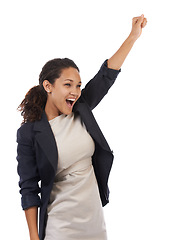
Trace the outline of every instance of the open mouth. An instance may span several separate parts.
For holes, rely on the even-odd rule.
[[[75,101],[75,99],[66,99],[66,104],[67,102],[68,107],[72,107]]]

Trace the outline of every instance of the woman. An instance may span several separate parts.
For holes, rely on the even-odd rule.
[[[133,18],[131,33],[116,53],[109,59],[104,62],[99,71],[91,81],[85,87],[81,92],[81,80],[78,67],[72,60],[66,58],[62,59],[53,59],[45,64],[40,74],[38,86],[32,88],[26,95],[19,107],[24,119],[22,125],[17,131],[18,155],[17,154],[20,192],[22,196],[22,207],[25,212],[31,240],[66,240],[70,239],[93,240],[91,239],[103,240],[107,239],[104,219],[102,209],[108,202],[109,196],[109,191],[107,183],[113,160],[113,155],[92,114],[91,110],[95,108],[111,87],[120,71],[122,65],[133,45],[140,35],[147,22],[143,14],[139,17]],[[38,207],[40,208],[39,227],[39,234],[37,229]]]

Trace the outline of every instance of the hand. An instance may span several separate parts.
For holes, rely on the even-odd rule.
[[[143,13],[142,15],[138,17],[134,17],[132,20],[132,29],[130,35],[132,38],[136,40],[140,37],[142,32],[142,28],[144,28],[145,27],[147,23],[147,19],[145,18],[144,17]]]

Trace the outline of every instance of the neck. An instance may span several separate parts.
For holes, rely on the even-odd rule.
[[[48,100],[46,103],[45,110],[46,115],[48,120],[49,121],[53,119],[61,114],[62,114],[62,113],[58,111],[55,107],[50,104]]]

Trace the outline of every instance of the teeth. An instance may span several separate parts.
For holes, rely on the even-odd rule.
[[[73,106],[74,103],[76,99],[68,98],[70,99],[66,99],[66,101],[69,106]]]
[[[66,99],[70,101],[75,101],[75,99]]]

